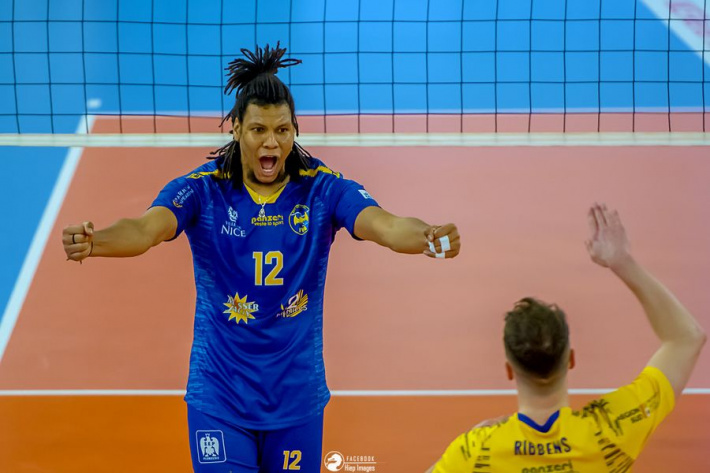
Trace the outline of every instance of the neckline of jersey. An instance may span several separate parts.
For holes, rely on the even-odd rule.
[[[263,196],[251,188],[245,183],[243,184],[247,191],[250,196],[255,203],[259,205],[270,204],[275,203],[280,196],[288,185],[288,182],[285,184],[274,193],[268,196]]]
[[[560,413],[560,410],[558,410],[552,414],[543,425],[537,424],[534,420],[527,416],[519,412],[517,414],[519,420],[527,425],[532,428],[542,433],[546,433],[550,430],[554,423],[559,417]]]

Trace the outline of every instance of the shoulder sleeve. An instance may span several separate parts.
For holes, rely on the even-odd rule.
[[[354,181],[338,177],[333,177],[330,192],[330,206],[337,228],[346,228],[350,234],[354,236],[354,227],[355,221],[362,210],[368,207],[375,206],[379,206],[372,196],[368,193],[362,185]]]
[[[436,464],[433,471],[435,473],[446,473],[469,472],[472,468],[477,457],[477,447],[474,434],[470,431],[460,435],[449,445],[439,461]]]
[[[646,367],[632,383],[606,395],[601,398],[602,404],[609,415],[609,421],[606,426],[611,432],[611,437],[615,438],[617,445],[633,458],[637,457],[656,428],[674,408],[674,392],[666,376],[659,369],[652,367]]]
[[[184,230],[195,222],[200,212],[200,200],[194,187],[187,177],[179,177],[168,183],[160,192],[151,205],[153,207],[159,206],[167,208],[172,211],[176,218],[178,223],[174,238],[173,239],[177,238]]]

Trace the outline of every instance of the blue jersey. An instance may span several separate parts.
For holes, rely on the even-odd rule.
[[[312,158],[310,170],[300,170],[300,177],[287,183],[279,193],[266,200],[246,186],[236,190],[230,181],[222,177],[214,160],[169,183],[151,205],[166,207],[174,213],[178,223],[175,237],[185,231],[192,251],[197,294],[194,333],[186,400],[194,408],[250,429],[277,429],[297,425],[322,412],[330,397],[325,378],[322,337],[323,298],[329,252],[337,231],[344,227],[352,234],[356,218],[363,209],[377,204],[362,186],[325,167],[322,162]]]

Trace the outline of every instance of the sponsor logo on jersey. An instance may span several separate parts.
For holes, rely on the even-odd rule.
[[[308,299],[308,295],[304,294],[304,290],[300,290],[300,291],[289,299],[286,308],[281,304],[281,311],[277,315],[277,317],[288,318],[292,318],[307,310]]]
[[[370,194],[365,190],[364,189],[360,189],[359,192],[365,200],[366,199],[372,199],[374,200]]]
[[[187,186],[178,191],[175,197],[172,201],[172,204],[177,208],[182,208],[185,201],[194,193],[193,189]]]
[[[284,219],[283,215],[272,215],[274,216],[266,215],[262,215],[257,217],[253,217],[251,220],[251,224],[258,227],[275,227],[280,226],[284,224]]]
[[[628,411],[621,413],[616,419],[616,425],[619,426],[621,421],[630,419],[631,423],[635,423],[643,420],[651,415],[652,411],[650,407],[643,402],[641,405]]]
[[[222,313],[230,314],[228,321],[235,320],[237,325],[242,321],[247,324],[249,319],[256,319],[252,314],[259,310],[259,306],[254,302],[247,302],[247,296],[240,297],[238,291],[234,297],[228,295],[228,302],[222,304],[228,308]]]
[[[238,218],[238,212],[230,206],[228,209],[228,218],[221,227],[220,233],[224,235],[225,234],[234,237],[242,238],[246,237],[246,232],[237,224]]]
[[[309,213],[310,211],[308,207],[304,205],[298,204],[293,209],[289,216],[289,224],[292,230],[296,233],[300,235],[304,235],[308,231],[309,225]]]
[[[564,463],[550,464],[543,466],[536,466],[524,467],[521,471],[521,473],[536,473],[559,472],[574,473],[578,473],[574,468],[572,461],[568,459],[568,461]]]
[[[222,463],[227,461],[224,445],[224,439],[223,432],[218,430],[196,430],[196,441],[198,453],[198,460],[200,464],[211,463]]]

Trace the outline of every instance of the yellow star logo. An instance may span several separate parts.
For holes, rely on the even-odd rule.
[[[241,298],[237,292],[234,297],[228,295],[228,302],[224,304],[228,309],[222,312],[231,314],[228,321],[235,319],[237,324],[243,320],[247,324],[249,319],[255,319],[255,317],[251,314],[258,311],[258,305],[253,302],[247,302],[247,295]]]

